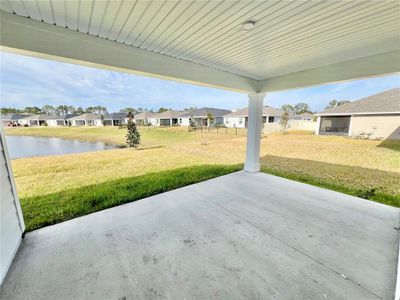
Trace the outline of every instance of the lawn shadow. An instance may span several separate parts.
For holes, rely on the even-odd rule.
[[[158,145],[160,146],[154,146],[139,148],[136,149],[139,151],[147,150],[158,149],[163,148],[166,146],[162,145]]]
[[[291,158],[269,155],[261,157],[261,168],[264,172],[310,184],[334,190],[355,196],[394,206],[400,207],[400,189],[398,184],[400,181],[400,173],[354,166],[336,164],[304,159]]]
[[[381,147],[400,152],[400,126],[392,132],[383,142],[378,145],[378,147]]]

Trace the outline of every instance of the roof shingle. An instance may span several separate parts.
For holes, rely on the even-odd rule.
[[[400,113],[400,88],[395,88],[383,92],[360,99],[355,101],[332,108],[325,110],[317,115],[352,114],[360,114],[383,113]]]

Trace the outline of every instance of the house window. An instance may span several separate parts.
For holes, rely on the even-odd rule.
[[[243,118],[239,118],[239,124],[243,124]]]
[[[265,123],[266,123],[266,116],[263,116],[262,118],[262,122]]]
[[[268,119],[268,123],[273,123],[274,121],[274,117],[273,116],[269,116]]]
[[[179,121],[180,125],[182,123],[182,119],[180,117]]]
[[[229,120],[228,119],[224,121],[226,122],[224,123],[229,124]]]

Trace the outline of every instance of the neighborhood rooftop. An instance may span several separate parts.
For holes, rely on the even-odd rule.
[[[264,106],[263,109],[263,116],[281,116],[283,113],[283,111],[279,109],[269,106]],[[248,115],[248,109],[247,107],[233,112],[231,112],[225,115],[225,117],[231,117],[235,116],[242,117],[247,117]]]
[[[395,88],[373,95],[345,104],[332,108],[325,110],[317,115],[347,114],[360,114],[383,113],[400,113],[400,88]]]
[[[86,113],[73,117],[69,118],[69,120],[96,120],[101,119],[101,115],[97,114],[90,113]]]
[[[166,119],[177,118],[183,115],[183,112],[174,110],[167,110],[169,111],[165,111],[161,113],[159,113],[157,114],[157,118],[162,119]]]
[[[227,114],[231,112],[230,110],[220,109],[206,107],[202,107],[204,108],[195,109],[188,112],[182,115],[182,117],[192,117],[190,116],[197,117],[207,117],[209,113],[210,114],[214,117],[222,117]]]

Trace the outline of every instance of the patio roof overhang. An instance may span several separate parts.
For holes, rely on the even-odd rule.
[[[243,1],[227,4],[217,0],[209,3],[190,1],[183,3],[169,1],[152,3],[144,1],[133,2],[129,1],[87,1],[78,7],[69,1],[11,1],[1,2],[1,46],[3,50],[49,59],[106,69],[150,76],[247,93],[276,91],[367,77],[378,76],[400,72],[400,28],[398,18],[399,2],[390,0],[377,2],[365,1],[335,1],[328,3],[321,1],[302,2],[292,1],[281,3],[273,1],[254,3]],[[247,32],[242,29],[242,25],[247,19],[256,21],[255,29]]]

